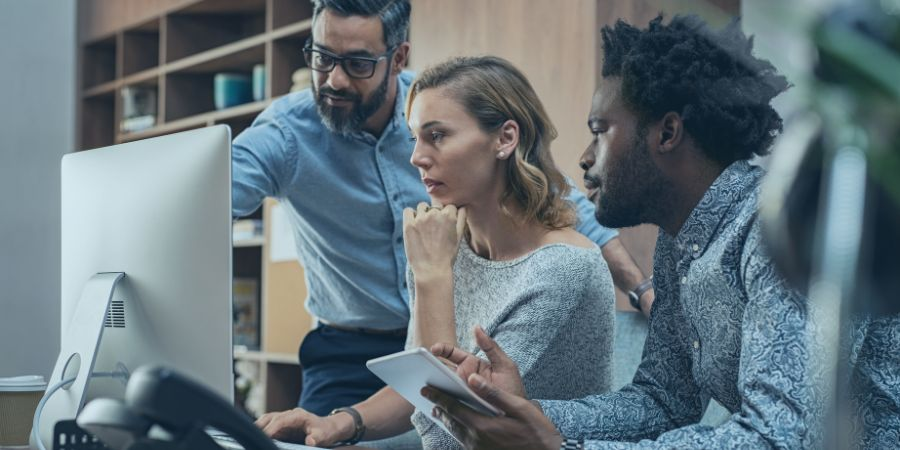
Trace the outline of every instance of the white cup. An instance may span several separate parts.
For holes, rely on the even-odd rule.
[[[0,446],[4,447],[11,446],[27,446],[29,442],[29,436],[35,410],[46,388],[46,383],[43,377],[35,375],[6,378],[0,378]]]

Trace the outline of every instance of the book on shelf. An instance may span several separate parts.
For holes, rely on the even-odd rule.
[[[217,110],[220,110],[246,103],[251,102],[253,98],[250,75],[242,73],[221,72],[214,75],[213,82],[213,91],[214,105]]]
[[[263,224],[261,219],[240,219],[233,222],[232,232],[233,230],[233,241],[250,240],[248,239],[261,238],[263,235]]]
[[[139,131],[153,127],[156,123],[157,107],[157,88],[154,86],[126,86],[121,89],[122,111],[122,119],[120,122],[120,132],[125,133],[130,133]]]
[[[156,115],[146,115],[144,116],[140,116],[123,119],[120,124],[120,133],[131,133],[140,131],[151,128],[156,124]]]
[[[234,277],[233,282],[233,343],[237,346],[243,346],[250,350],[260,350],[260,312],[259,281],[254,278],[244,278]]]

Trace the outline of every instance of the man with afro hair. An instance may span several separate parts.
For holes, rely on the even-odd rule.
[[[752,56],[752,44],[735,21],[721,30],[713,30],[695,16],[676,16],[666,25],[659,16],[644,31],[621,21],[602,30],[605,57],[600,85],[594,96],[587,124],[594,138],[580,159],[589,196],[597,205],[596,218],[603,226],[626,227],[650,222],[660,227],[654,262],[655,298],[642,360],[632,382],[616,392],[603,393],[576,400],[527,400],[516,366],[490,338],[478,331],[476,337],[489,362],[442,343],[434,346],[431,352],[452,361],[474,391],[506,413],[499,417],[485,417],[432,387],[422,391],[438,405],[433,412],[468,448],[537,449],[681,448],[820,448],[824,405],[813,368],[820,349],[813,340],[807,299],[785,284],[762,244],[757,213],[759,188],[764,172],[747,160],[767,153],[783,122],[769,102],[790,86],[770,63]],[[897,406],[898,369],[876,364],[882,372],[870,374],[871,391],[889,393],[870,397],[883,405],[869,409],[888,411]],[[882,360],[900,347],[900,332],[879,334],[859,351],[858,361]],[[714,427],[698,423],[712,398],[732,413],[724,423]],[[882,429],[884,441],[897,440],[900,421],[893,419],[894,429]]]

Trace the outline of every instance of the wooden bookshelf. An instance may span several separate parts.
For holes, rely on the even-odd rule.
[[[137,23],[124,25],[101,36],[91,36],[80,42],[80,106],[79,149],[84,150],[222,123],[231,125],[234,136],[247,127],[255,116],[276,98],[289,93],[291,86],[291,74],[305,65],[300,48],[311,32],[311,4],[294,0],[199,0],[174,2],[178,7],[160,10]],[[217,73],[237,73],[250,75],[255,64],[265,65],[266,85],[263,99],[218,111],[214,106],[213,79]],[[130,133],[118,131],[122,118],[121,90],[129,86],[155,87],[157,98],[156,122],[153,127]]]
[[[301,48],[311,32],[312,6],[306,0],[79,0],[78,149],[85,150],[219,124],[229,124],[235,137],[251,124],[255,117],[275,99],[288,93],[292,86],[291,77],[294,71],[305,66]],[[288,409],[295,406],[300,390],[300,371],[296,349],[313,322],[301,304],[307,293],[302,269],[296,261],[269,262],[270,231],[269,212],[276,204],[270,200],[249,217],[263,220],[264,235],[233,242],[233,269],[235,278],[252,278],[259,281],[259,349],[236,348],[234,359],[257,365],[258,377],[256,381],[263,391],[263,411]],[[239,73],[249,75],[256,64],[264,64],[266,81],[263,98],[223,109],[215,108],[213,80],[217,73]],[[120,126],[123,116],[123,89],[132,87],[152,88],[156,93],[155,125],[139,131],[123,132]]]

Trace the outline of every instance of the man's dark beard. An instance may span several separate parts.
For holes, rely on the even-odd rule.
[[[313,80],[313,89],[318,113],[324,125],[331,131],[343,136],[347,136],[362,129],[362,124],[382,106],[386,98],[389,78],[390,64],[388,64],[384,79],[372,93],[368,101],[362,102],[362,95],[340,91],[336,91],[326,86],[316,87]],[[336,108],[326,103],[323,93],[340,98],[352,101],[349,111],[345,108]]]
[[[629,150],[620,161],[619,165],[606,172],[608,178],[601,180],[602,186],[595,200],[596,210],[595,217],[601,225],[611,228],[629,227],[647,223],[657,223],[661,213],[670,206],[671,188],[650,158],[649,149],[645,141],[647,127],[639,127]]]

